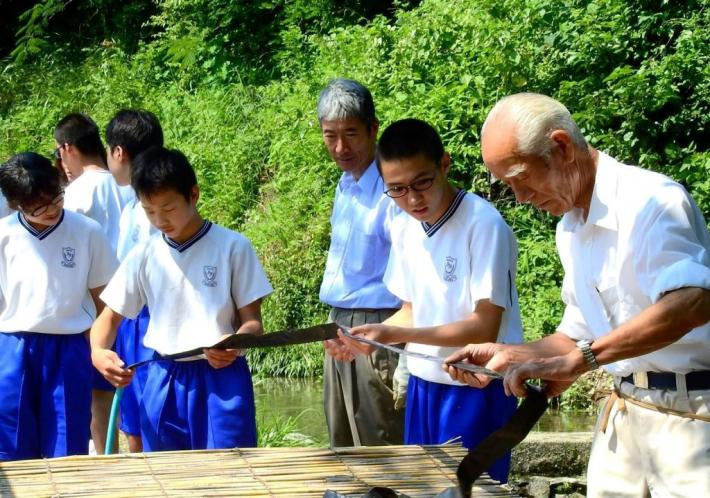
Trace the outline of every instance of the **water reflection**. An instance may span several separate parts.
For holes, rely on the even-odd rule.
[[[284,420],[290,417],[296,420],[296,430],[314,441],[316,445],[327,446],[328,440],[325,418],[323,410],[322,385],[322,379],[313,379],[262,378],[254,380],[257,415],[258,420]],[[585,413],[568,412],[562,413],[548,411],[535,426],[534,431],[553,432],[563,432],[592,431],[596,417]]]

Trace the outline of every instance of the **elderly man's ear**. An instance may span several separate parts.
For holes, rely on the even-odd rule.
[[[574,161],[575,155],[575,147],[568,133],[563,130],[555,130],[550,135],[550,139],[555,143],[562,154],[565,164]]]

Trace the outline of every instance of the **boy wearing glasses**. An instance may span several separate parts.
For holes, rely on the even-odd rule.
[[[34,153],[22,153],[13,157],[0,168],[0,187],[10,206],[19,212],[0,220],[0,460],[46,458],[88,453],[91,385],[87,375],[91,370],[90,354],[87,340],[82,332],[90,328],[95,315],[83,306],[86,295],[90,294],[97,309],[102,307],[98,296],[118,265],[114,255],[97,222],[63,209],[63,197],[58,170],[45,158]]]
[[[465,344],[495,341],[509,343],[522,342],[522,330],[515,284],[517,248],[513,233],[493,206],[476,195],[456,188],[446,179],[451,162],[436,131],[425,122],[413,118],[392,123],[381,135],[377,151],[377,160],[387,193],[408,216],[397,219],[392,229],[392,247],[384,280],[389,290],[403,301],[402,310],[392,318],[409,326],[367,325],[352,329],[352,333],[385,343],[407,343],[407,350],[445,358]],[[406,361],[410,371],[405,418],[405,444],[439,444],[458,437],[466,448],[475,447],[482,439],[505,423],[516,407],[516,400],[505,396],[502,381],[494,381],[485,390],[475,389],[452,380],[436,363],[410,356]],[[506,483],[510,462],[510,454],[489,468],[489,474],[496,480]],[[353,351],[367,353],[372,348],[348,339],[347,344]]]

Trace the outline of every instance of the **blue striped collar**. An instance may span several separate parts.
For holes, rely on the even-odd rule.
[[[51,234],[56,228],[60,226],[64,218],[64,210],[62,209],[59,219],[56,224],[47,227],[41,231],[37,229],[27,221],[22,213],[20,212],[17,213],[18,219],[20,223],[29,233],[37,238],[37,239],[42,240]]]
[[[162,234],[163,240],[172,248],[182,253],[183,252],[193,245],[208,233],[212,225],[210,221],[205,220],[202,225],[200,229],[191,237],[183,243],[179,243],[168,237],[164,234]]]
[[[466,194],[464,189],[459,190],[450,206],[446,211],[433,225],[426,222],[421,223],[427,237],[432,237],[454,214]]]

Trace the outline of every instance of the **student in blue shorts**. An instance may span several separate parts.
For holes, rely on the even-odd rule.
[[[497,210],[483,198],[455,187],[447,178],[451,162],[438,134],[428,123],[414,119],[405,119],[391,124],[383,133],[378,144],[377,161],[385,186],[385,191],[408,216],[398,217],[392,228],[392,246],[384,280],[389,290],[403,301],[403,308],[386,322],[406,326],[366,325],[352,329],[354,333],[385,343],[407,343],[407,350],[437,356],[443,360],[463,345],[482,342],[519,343],[522,339],[522,328],[515,285],[517,249],[514,235]],[[405,444],[440,444],[459,437],[464,447],[471,448],[506,422],[517,406],[515,398],[506,396],[500,379],[481,390],[456,382],[437,363],[409,356],[406,363],[410,372],[405,417]],[[509,453],[490,468],[488,473],[496,480],[506,482],[510,463]],[[369,352],[370,348],[352,340],[346,340],[354,352]]]
[[[144,306],[148,305],[151,315],[143,344],[163,355],[188,350],[215,343],[227,334],[238,333],[262,334],[261,300],[273,291],[251,244],[244,236],[203,219],[196,208],[200,190],[193,170],[183,153],[154,146],[138,156],[132,164],[131,183],[151,223],[160,231],[129,253],[100,297],[107,305],[94,324],[91,331],[92,360],[97,369],[115,386],[125,386],[134,374],[125,368],[125,361],[109,349],[115,340],[117,328],[124,317],[135,318]],[[257,445],[253,388],[246,360],[239,351],[204,349],[205,359],[199,358],[186,361],[159,361],[147,365],[140,403],[141,434],[144,451],[246,447]]]
[[[88,453],[91,393],[89,346],[85,335],[96,315],[84,305],[88,293],[99,310],[103,306],[98,297],[116,268],[116,259],[98,223],[82,215],[64,210],[59,171],[45,158],[34,153],[22,153],[13,157],[0,168],[0,188],[10,207],[18,211],[0,220],[0,461],[84,454]]]
[[[163,146],[163,130],[157,118],[152,112],[136,109],[121,109],[109,122],[105,131],[107,147],[107,161],[109,169],[119,187],[130,189],[130,196],[121,214],[119,225],[117,253],[119,261],[123,261],[131,250],[157,231],[150,223],[143,208],[130,185],[131,164],[138,155],[152,146]],[[148,308],[144,307],[135,319],[125,319],[118,328],[115,351],[128,365],[151,357],[154,352],[143,345],[143,338],[147,329],[149,318]],[[140,435],[139,402],[146,369],[142,369],[124,392],[120,408],[120,430],[126,434],[129,452],[141,452],[143,448]]]

